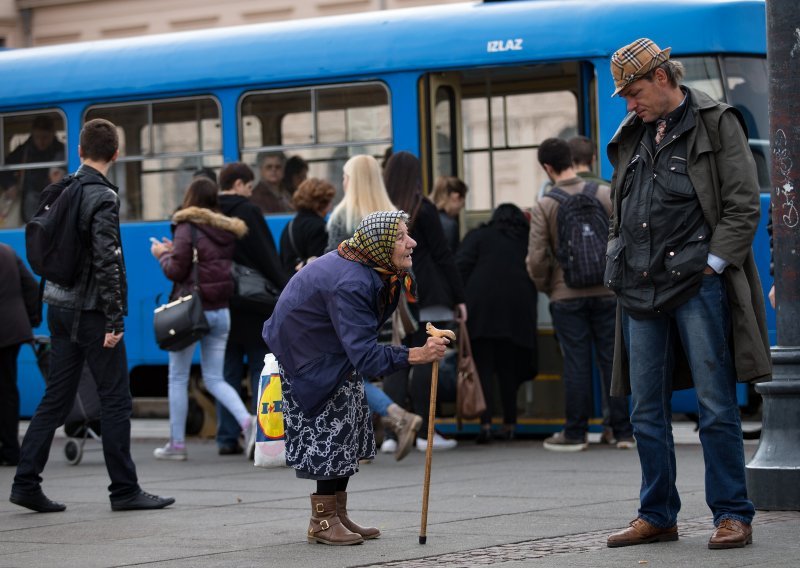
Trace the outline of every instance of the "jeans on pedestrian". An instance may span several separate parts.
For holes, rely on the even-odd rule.
[[[19,421],[20,403],[17,382],[17,359],[21,344],[0,347],[0,463],[17,464],[19,460]]]
[[[679,341],[687,358],[699,402],[699,434],[704,456],[706,501],[713,514],[715,526],[724,517],[751,523],[755,510],[747,497],[741,424],[736,395],[736,376],[730,348],[731,325],[727,298],[723,278],[717,274],[704,276],[699,293],[677,308],[649,319],[635,319],[623,311],[622,328],[629,361],[633,405],[632,420],[642,471],[639,516],[654,525],[661,528],[675,526],[681,503],[676,486],[676,468],[671,416],[672,375],[675,367],[674,348]]]
[[[264,364],[264,358],[268,351],[266,344],[258,337],[252,342],[246,344],[237,342],[227,341],[224,364],[224,374],[225,380],[237,393],[241,393],[242,378],[245,374],[245,358],[253,400],[252,414],[257,414],[259,381]],[[216,440],[218,447],[235,447],[242,428],[235,418],[218,400],[216,406],[218,419]]]
[[[74,403],[84,365],[88,365],[96,384],[101,407],[101,425],[103,454],[111,483],[109,487],[111,501],[123,499],[139,492],[136,470],[130,454],[130,422],[132,407],[125,344],[122,340],[113,348],[103,348],[106,320],[101,311],[85,311],[81,312],[76,343],[70,339],[75,314],[74,310],[50,305],[48,309],[47,319],[51,336],[50,367],[44,395],[30,423],[21,447],[19,463],[14,481],[13,491],[25,494],[39,493],[42,479],[40,475],[46,466],[55,430],[63,424]]]
[[[225,308],[216,310],[204,310],[211,331],[199,341],[201,354],[201,367],[205,388],[234,415],[241,429],[248,421],[250,416],[237,391],[225,382],[223,375],[225,352],[230,323],[229,309]],[[185,439],[185,432],[188,409],[188,386],[193,355],[198,341],[182,350],[169,353],[169,382],[168,391],[170,414],[170,438],[173,443],[183,443]]]
[[[370,381],[365,378],[363,378],[364,388],[368,406],[370,411],[374,412],[383,417],[387,416],[388,412],[388,408],[393,402],[386,394],[385,392]]]
[[[593,348],[604,391],[610,392],[613,362],[616,310],[616,298],[607,296],[592,296],[551,302],[550,309],[554,328],[563,356],[563,372],[562,376],[565,392],[565,435],[567,439],[583,441],[588,431],[588,421],[592,411]],[[626,397],[609,397],[608,401],[611,426],[617,439],[631,437],[632,431],[629,418],[628,401]]]

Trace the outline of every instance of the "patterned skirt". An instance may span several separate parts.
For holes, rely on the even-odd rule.
[[[284,403],[283,410],[287,464],[295,469],[297,477],[315,480],[324,480],[350,476],[357,472],[359,459],[372,459],[377,454],[370,412],[367,404],[361,375],[354,374],[339,387],[325,404],[322,411],[317,416],[307,416],[292,397],[291,377],[286,376],[281,366],[282,387]]]

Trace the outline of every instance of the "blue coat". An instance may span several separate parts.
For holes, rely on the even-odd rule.
[[[409,366],[407,347],[379,345],[377,341],[378,330],[394,310],[397,300],[384,311],[379,305],[379,294],[385,284],[376,271],[359,263],[342,259],[335,250],[315,260],[293,276],[281,294],[272,316],[264,323],[263,338],[272,350],[291,382],[295,400],[307,414],[315,415],[341,383],[355,371],[365,376],[383,376]]]

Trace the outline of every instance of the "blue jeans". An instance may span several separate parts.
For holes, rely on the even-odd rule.
[[[584,441],[588,428],[588,421],[592,411],[593,346],[605,393],[610,391],[613,360],[616,313],[616,299],[612,297],[594,296],[551,302],[550,309],[555,332],[563,355],[563,381],[565,392],[565,413],[566,419],[564,433],[567,439]],[[617,439],[630,438],[632,434],[627,398],[608,396],[609,422]]]
[[[208,310],[204,312],[210,327],[210,332],[200,340],[202,375],[206,389],[224,406],[235,415],[240,431],[249,420],[251,415],[242,402],[238,392],[225,382],[223,375],[225,351],[230,325],[230,317],[228,308],[216,310]],[[188,386],[192,360],[197,342],[182,350],[169,353],[169,383],[168,392],[170,412],[170,438],[172,442],[182,443],[185,439],[185,431],[188,408]]]
[[[676,486],[676,467],[671,422],[672,375],[675,366],[674,348],[679,341],[688,360],[699,403],[699,434],[704,455],[706,501],[713,514],[715,526],[725,517],[750,523],[754,515],[754,507],[747,497],[744,457],[740,418],[736,396],[736,378],[729,342],[731,327],[727,297],[722,277],[715,274],[704,276],[699,293],[681,306],[650,319],[635,319],[623,311],[622,328],[629,359],[633,405],[632,420],[642,471],[639,516],[655,526],[663,528],[675,526],[681,503]]]
[[[364,389],[369,409],[374,412],[383,417],[387,416],[388,408],[393,402],[383,391],[370,381],[364,378]]]
[[[268,351],[266,344],[259,337],[251,343],[228,342],[225,350],[224,373],[225,381],[239,394],[241,390],[242,378],[245,373],[245,358],[253,396],[252,405],[253,403],[252,413],[256,414],[259,393],[258,392],[260,376],[264,365],[264,358]],[[235,447],[241,430],[236,418],[217,401],[217,415],[218,419],[216,440],[218,447]]]

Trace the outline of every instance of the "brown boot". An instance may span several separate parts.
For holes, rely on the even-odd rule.
[[[336,492],[337,512],[343,526],[354,533],[356,533],[365,539],[373,539],[378,538],[381,534],[379,528],[369,527],[362,527],[353,522],[348,515],[346,506],[347,504],[347,492]]]
[[[337,495],[327,495],[311,494],[312,515],[309,526],[307,536],[308,542],[312,543],[316,542],[331,545],[350,545],[363,543],[362,537],[358,534],[350,531],[343,524],[337,512]]]
[[[394,431],[397,437],[397,448],[395,451],[395,459],[399,461],[406,457],[410,451],[419,429],[422,423],[422,417],[404,410],[402,410],[402,414],[396,417],[388,416],[383,418],[384,427],[388,427]]]
[[[717,549],[740,548],[752,543],[752,529],[751,525],[738,520],[728,518],[724,518],[720,522],[709,541],[708,546],[709,549]]]

